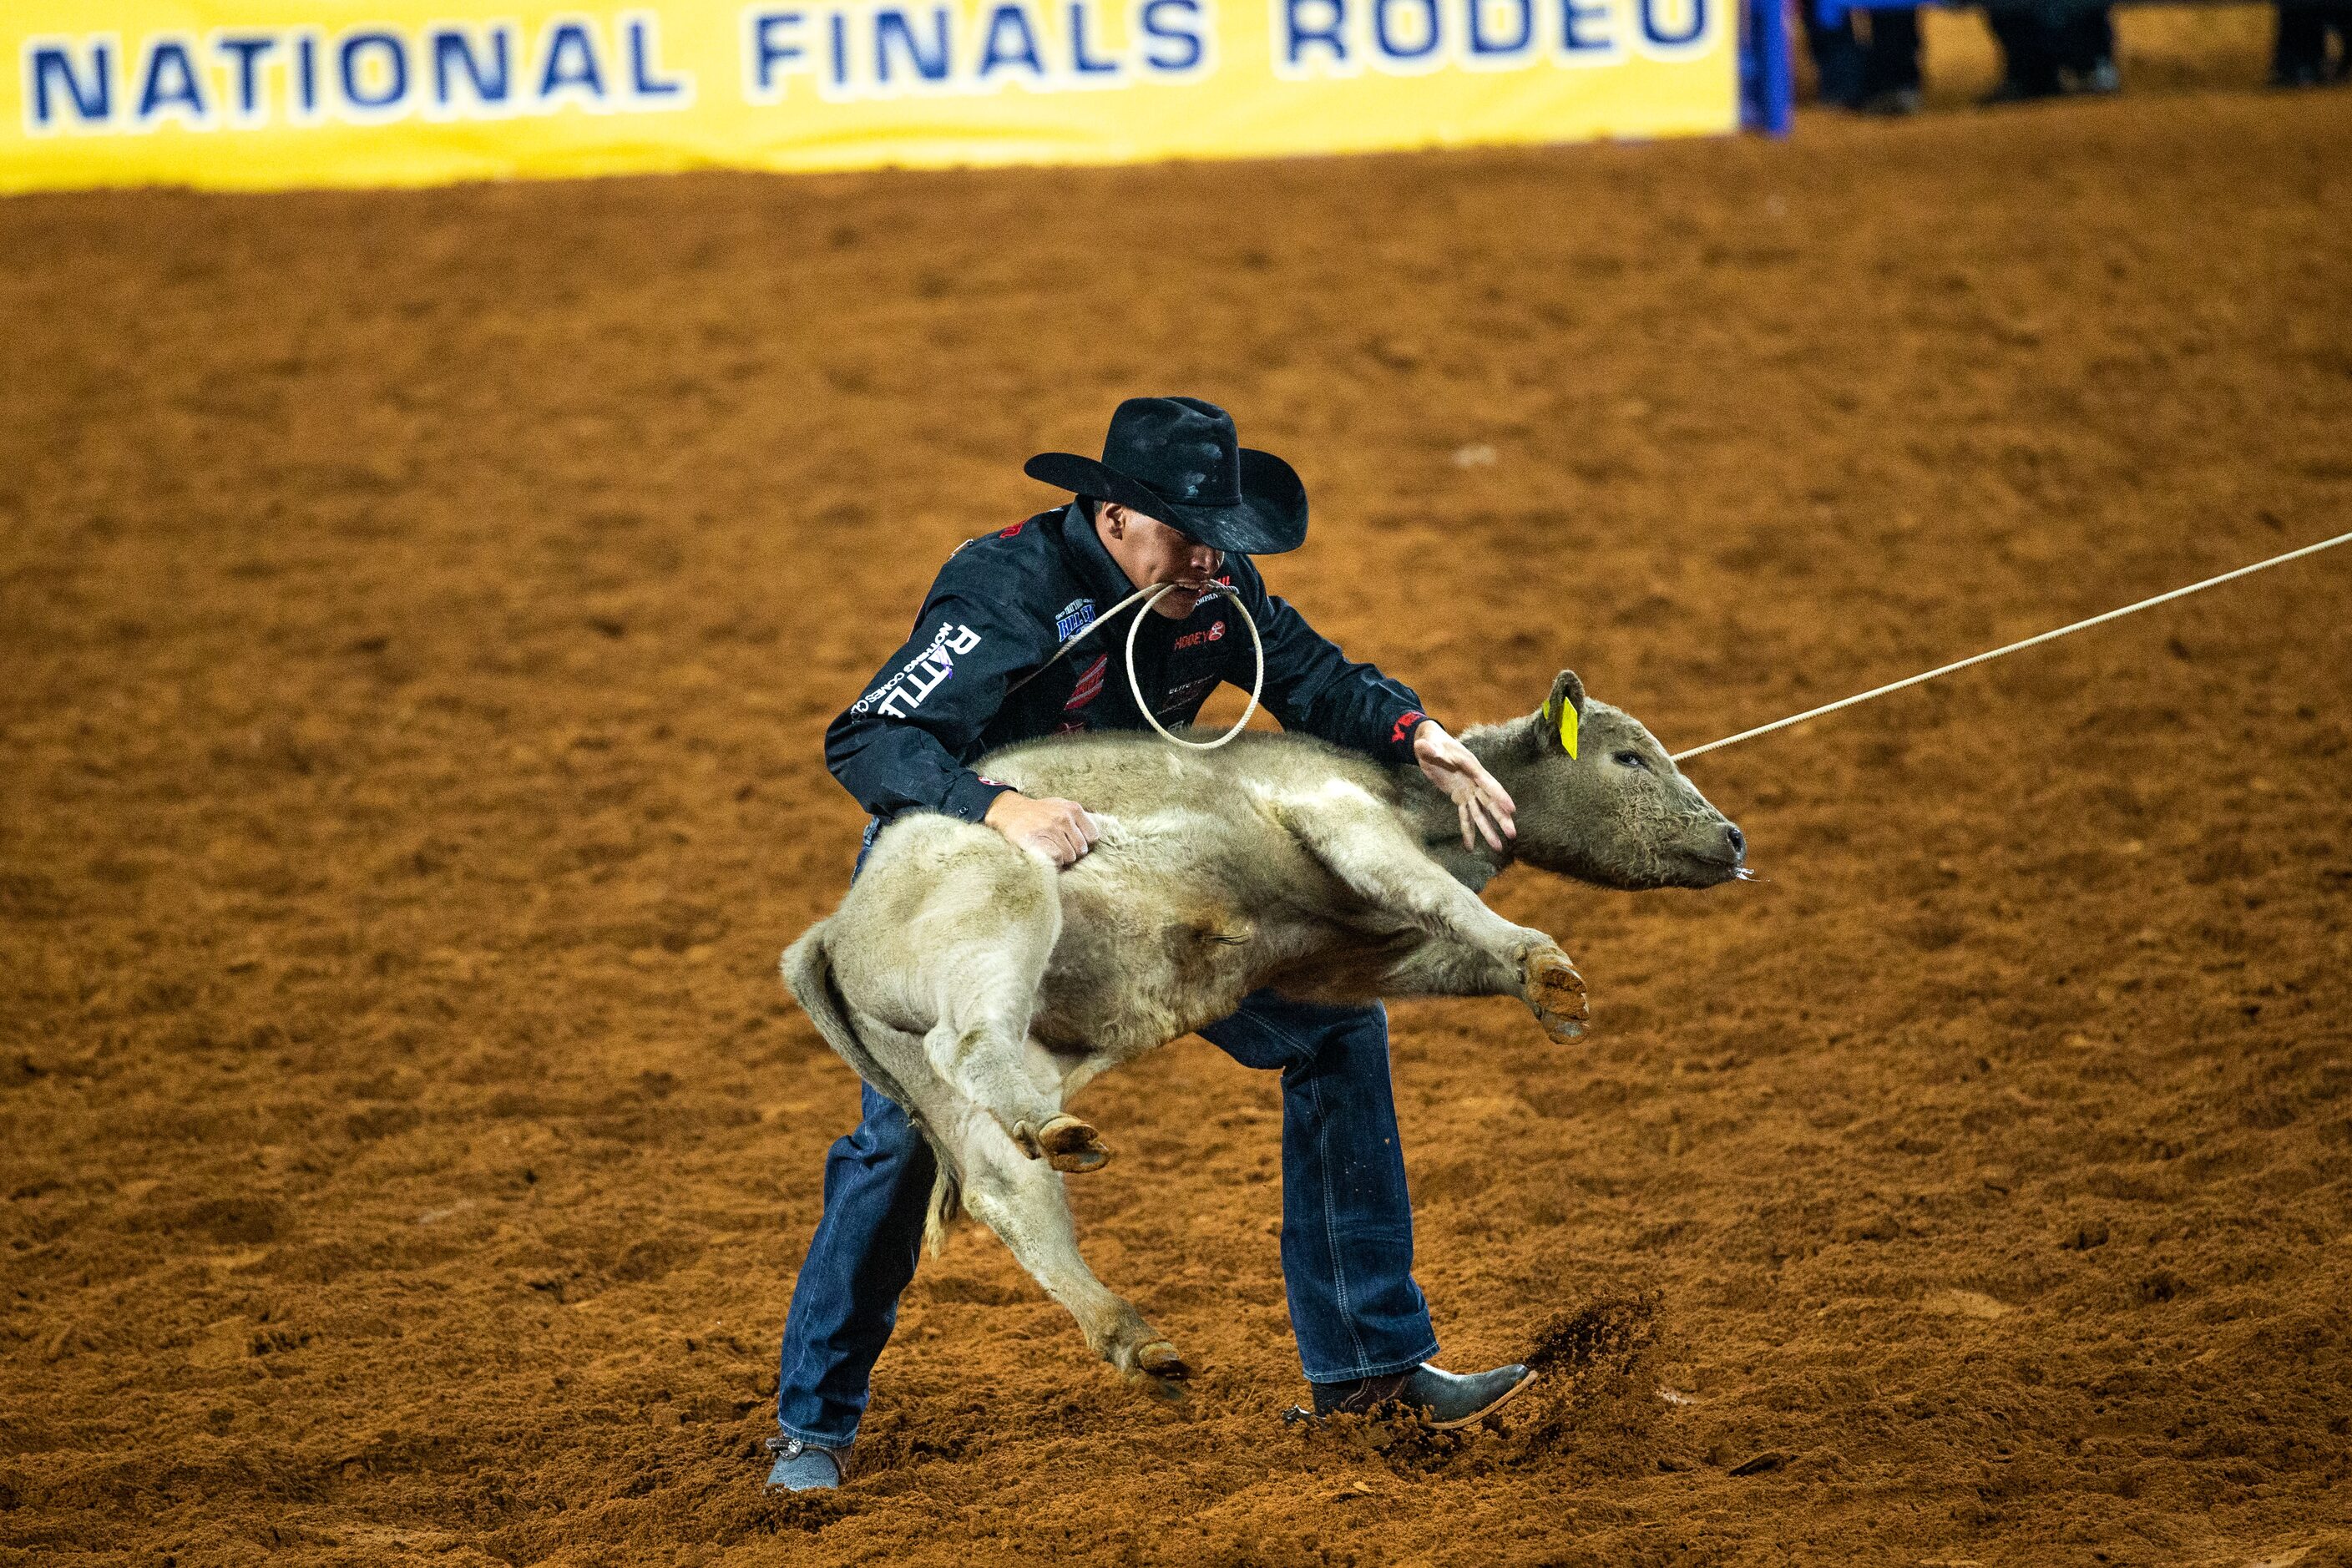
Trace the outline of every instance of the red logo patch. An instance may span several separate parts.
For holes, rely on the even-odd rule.
[[[1010,539],[1018,535],[1025,527],[1025,521],[1014,524],[1000,531],[996,536],[1001,539]]]
[[[1391,735],[1391,742],[1401,744],[1407,740],[1414,727],[1427,719],[1426,715],[1418,710],[1407,711],[1396,721]]]
[[[1187,634],[1176,639],[1173,644],[1173,648],[1180,651],[1194,647],[1221,640],[1225,634],[1225,623],[1221,618],[1204,630]]]
[[[1071,711],[1085,707],[1099,695],[1103,688],[1108,655],[1099,655],[1080,675],[1071,697],[1065,702],[1065,711]]]

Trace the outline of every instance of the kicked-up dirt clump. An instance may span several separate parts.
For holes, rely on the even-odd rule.
[[[1659,1347],[1662,1293],[1652,1291],[1639,1296],[1607,1296],[1547,1322],[1538,1330],[1525,1359],[1541,1381],[1531,1391],[1534,1418],[1517,1436],[1528,1452],[1557,1451],[1570,1456],[1580,1464],[1621,1474],[1635,1472],[1654,1459],[1654,1436],[1659,1409],[1686,1397],[1662,1384]]]

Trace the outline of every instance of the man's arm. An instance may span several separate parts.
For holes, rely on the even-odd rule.
[[[1315,631],[1288,602],[1269,594],[1253,563],[1239,563],[1233,580],[1264,642],[1265,661],[1264,704],[1286,730],[1299,731],[1391,763],[1414,761],[1412,733],[1427,718],[1416,693],[1371,665],[1351,660],[1334,644]],[[1245,641],[1234,650],[1235,680],[1245,681],[1252,657]]]
[[[1434,786],[1457,805],[1465,848],[1473,846],[1474,830],[1497,850],[1515,832],[1515,805],[1509,795],[1466,748],[1423,711],[1416,693],[1370,664],[1354,661],[1309,626],[1293,606],[1268,593],[1254,565],[1244,563],[1233,577],[1266,647],[1264,704],[1287,730],[1298,730],[1390,763],[1417,763]],[[1236,658],[1250,659],[1247,649],[1236,649]]]
[[[1043,626],[1029,626],[981,595],[959,589],[943,571],[909,640],[877,672],[863,695],[826,730],[826,765],[866,809],[885,819],[908,809],[931,810],[995,827],[1015,845],[1036,849],[1066,867],[1083,855],[1099,837],[1096,824],[1077,804],[1053,798],[1033,799],[979,775],[958,761],[998,711],[1013,679],[1050,656]]]
[[[973,822],[983,821],[1003,786],[987,782],[960,762],[1000,709],[1012,679],[1046,658],[1048,628],[1022,626],[1017,616],[950,584],[944,571],[907,643],[882,666],[859,699],[827,727],[824,755],[830,772],[866,810],[886,819],[909,808],[935,811]]]

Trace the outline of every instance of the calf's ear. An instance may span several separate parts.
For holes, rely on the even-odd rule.
[[[1556,678],[1543,710],[1543,734],[1547,740],[1555,740],[1562,751],[1572,759],[1578,755],[1578,733],[1586,699],[1580,681],[1572,670],[1562,669]]]

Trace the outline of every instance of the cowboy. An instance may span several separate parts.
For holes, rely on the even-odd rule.
[[[1072,502],[957,548],[934,582],[908,640],[825,733],[828,768],[872,816],[864,842],[901,812],[935,811],[989,826],[1066,868],[1088,851],[1098,833],[1082,801],[1027,797],[973,771],[973,762],[1002,746],[1054,733],[1146,727],[1135,693],[1108,651],[1055,653],[1136,590],[1172,583],[1135,640],[1136,682],[1163,725],[1190,722],[1220,681],[1246,684],[1255,667],[1249,637],[1212,583],[1235,590],[1264,640],[1264,704],[1284,725],[1389,762],[1415,762],[1496,849],[1514,828],[1510,796],[1404,686],[1345,656],[1265,587],[1251,557],[1295,550],[1306,536],[1307,501],[1300,478],[1278,457],[1238,447],[1233,420],[1213,404],[1178,397],[1129,399],[1115,411],[1100,462],[1061,452],[1033,457],[1024,472],[1076,495]],[[1266,990],[1201,1034],[1244,1065],[1284,1075],[1282,1258],[1291,1322],[1318,1416],[1400,1405],[1441,1428],[1474,1423],[1526,1385],[1522,1364],[1461,1377],[1429,1365],[1438,1349],[1423,1296],[1412,1277],[1412,1223],[1391,1093],[1384,1009],[1303,1004]],[[865,1086],[862,1123],[828,1152],[823,1215],[797,1279],[783,1332],[771,1488],[803,1491],[839,1485],[878,1359],[916,1265],[935,1158],[899,1106]]]

